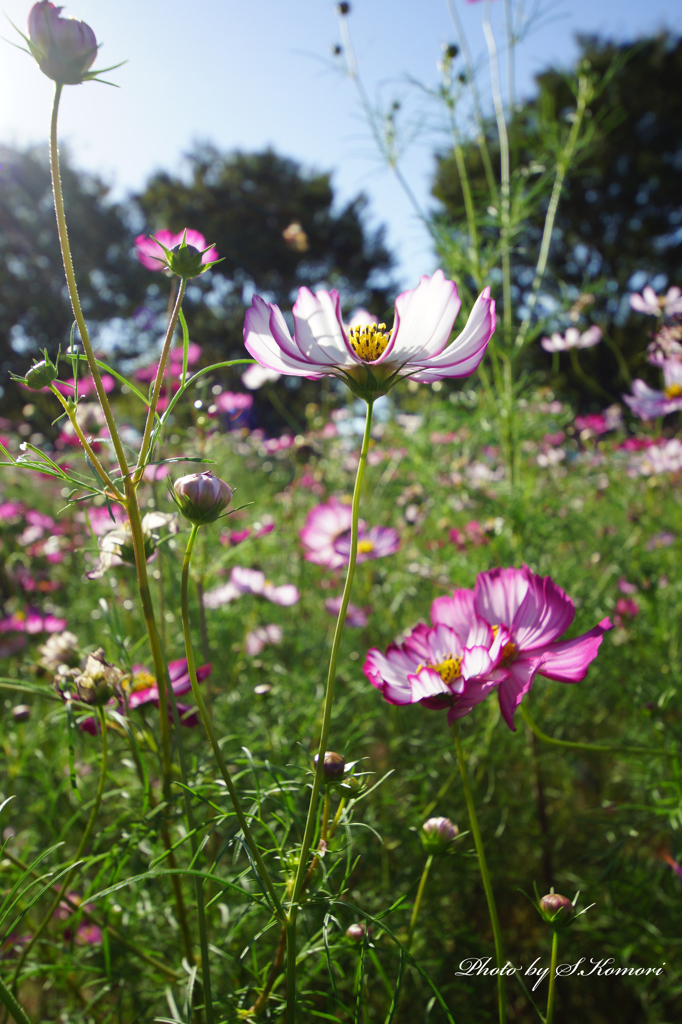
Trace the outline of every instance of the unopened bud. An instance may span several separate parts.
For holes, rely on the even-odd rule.
[[[341,2],[335,6],[336,13],[342,16],[347,16],[350,12],[351,7],[350,3],[346,2]]]
[[[429,853],[443,853],[459,834],[459,829],[446,817],[434,817],[427,820],[422,826],[421,837],[424,848]]]
[[[345,769],[345,758],[341,755],[332,751],[325,751],[322,773],[324,781],[329,784],[340,781],[343,777]],[[318,763],[318,754],[314,759],[316,767]]]
[[[458,56],[459,52],[459,47],[455,44],[450,44],[446,46],[444,51],[446,59],[450,60],[454,60]]]
[[[183,241],[166,251],[166,268],[170,273],[185,279],[190,279],[200,275],[210,268],[217,260],[218,254],[213,246],[208,246],[206,250],[201,250],[183,240]]]
[[[356,942],[359,942],[363,940],[366,932],[366,927],[364,923],[358,922],[350,925],[346,931],[346,937]]]
[[[561,921],[566,921],[573,916],[574,910],[573,904],[567,897],[555,893],[551,893],[542,897],[539,902],[541,910],[548,919],[557,919]]]
[[[215,521],[229,504],[232,497],[232,490],[226,483],[209,472],[188,475],[176,481],[173,488],[177,505],[184,516],[195,525],[204,525]]]
[[[58,378],[58,368],[57,363],[53,363],[45,351],[45,359],[33,364],[27,372],[23,381],[26,386],[34,390],[40,390],[51,385]]]
[[[21,704],[12,708],[12,716],[15,722],[25,722],[31,717],[31,709],[29,705]]]
[[[72,18],[60,18],[62,8],[44,0],[33,6],[28,18],[29,43],[31,52],[43,73],[54,81],[64,84],[78,84],[85,80],[97,54],[98,46],[94,32],[87,24]]]

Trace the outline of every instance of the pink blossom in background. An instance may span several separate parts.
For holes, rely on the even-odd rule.
[[[667,359],[682,360],[682,324],[679,320],[671,325],[663,325],[655,335],[647,347],[647,361],[653,365],[661,367]]]
[[[650,551],[665,547],[671,546],[676,541],[676,535],[670,531],[662,531],[650,537],[645,546],[645,550]]]
[[[251,536],[255,539],[265,536],[274,530],[274,523],[270,522],[260,524],[254,524],[253,530],[251,527],[246,527],[241,530],[229,531],[223,531],[220,535],[220,542],[224,545],[236,546],[246,540]]]
[[[262,446],[267,454],[273,454],[279,451],[283,451],[293,446],[294,442],[294,438],[289,434],[284,434],[277,438],[269,438],[264,440]]]
[[[678,438],[673,438],[661,444],[649,446],[645,451],[633,457],[630,465],[643,476],[655,476],[667,473],[677,473],[682,471],[682,441]]]
[[[582,432],[585,431],[589,432],[587,436],[600,435],[607,432],[621,428],[623,424],[622,417],[622,412],[619,405],[613,405],[604,410],[602,413],[594,414],[588,414],[584,416],[577,416],[574,421],[577,429]]]
[[[629,302],[632,309],[648,315],[661,315],[670,316],[682,313],[682,290],[678,287],[671,287],[665,296],[659,297],[651,286],[645,286],[642,294],[634,293],[630,294]]]
[[[347,564],[350,552],[350,535],[352,515],[351,505],[332,497],[328,502],[315,506],[308,514],[299,535],[305,551],[304,559],[329,569],[335,569]],[[357,562],[393,554],[399,548],[399,535],[395,529],[375,526],[368,529],[365,522],[360,520]]]
[[[166,229],[162,229],[154,233],[154,237],[141,234],[135,240],[137,259],[148,269],[153,271],[164,270],[166,262],[166,256],[158,242],[162,243],[169,250],[182,243],[185,232],[173,233]],[[186,243],[201,251],[206,248],[206,240],[200,232],[192,229],[187,229],[186,234]],[[202,265],[220,259],[217,250],[213,247],[202,256]]]
[[[7,501],[0,503],[0,520],[4,526],[18,521],[25,515],[26,507],[22,502],[14,501]]]
[[[566,437],[565,433],[562,430],[555,433],[548,433],[543,436],[543,443],[555,447],[560,445],[565,441]]]
[[[515,709],[529,690],[537,673],[557,681],[568,683],[581,681],[598,652],[604,633],[613,627],[607,617],[590,631],[572,640],[559,642],[558,638],[571,626],[575,613],[574,603],[550,577],[539,577],[525,566],[521,569],[495,569],[479,574],[476,581],[473,599],[474,611],[502,634],[504,627],[505,637],[501,665],[508,670],[508,678],[499,684],[499,698],[502,715],[511,729],[515,728],[513,722]],[[436,599],[435,605],[448,599]]]
[[[679,863],[674,860],[670,854],[666,852],[662,854],[662,859],[670,866],[680,879],[682,882],[682,868]]]
[[[248,367],[241,377],[242,382],[245,387],[250,390],[256,390],[268,383],[273,383],[279,379],[281,374],[258,364],[253,364]]]
[[[11,632],[19,632],[32,635],[43,632],[54,633],[63,631],[66,627],[67,620],[50,614],[44,615],[35,609],[28,607],[25,611],[17,612],[0,620],[0,633]]]
[[[637,586],[629,582],[624,578],[620,578],[618,582],[618,588],[621,593],[628,594],[635,594],[639,592]]]
[[[351,628],[364,628],[368,622],[368,617],[365,610],[349,602],[346,614],[345,625]],[[343,597],[339,596],[335,598],[327,598],[324,603],[326,611],[333,617],[338,617]]]
[[[88,397],[92,395],[96,395],[96,389],[94,381],[90,376],[78,379],[78,390],[79,396]],[[60,393],[67,397],[73,397],[75,389],[75,381],[72,376],[63,381],[56,381],[55,386]],[[104,390],[107,394],[112,392],[116,384],[115,378],[108,374],[102,374],[101,379]]]
[[[657,443],[655,439],[648,437],[630,437],[617,446],[621,450],[637,452],[644,450],[656,444]]]
[[[625,621],[636,617],[639,612],[639,606],[635,601],[630,598],[619,598],[616,603],[614,618],[615,625],[619,627],[623,626]]]
[[[204,593],[204,607],[211,609],[219,607],[247,594],[263,597],[273,603],[285,606],[291,606],[299,601],[300,593],[294,584],[285,584],[277,586],[266,580],[265,574],[261,571],[243,567],[235,566],[231,572],[230,579],[227,583]]]
[[[495,308],[488,288],[478,297],[462,334],[448,345],[450,333],[461,304],[454,284],[439,270],[431,277],[423,276],[417,288],[403,293],[396,299],[394,325],[391,333],[381,329],[370,336],[367,323],[357,323],[357,335],[347,328],[342,319],[338,292],[321,290],[315,293],[306,288],[300,289],[293,310],[295,329],[293,339],[280,309],[256,295],[245,317],[244,342],[249,353],[264,367],[283,374],[317,379],[330,375],[364,384],[370,370],[376,382],[386,381],[395,374],[429,382],[447,377],[463,377],[475,372],[495,328]]]
[[[660,391],[652,388],[640,379],[635,379],[632,383],[633,395],[623,395],[624,400],[631,410],[642,419],[647,420],[653,419],[682,409],[682,362],[674,359],[664,360],[661,365],[664,379],[664,390]]]
[[[602,339],[602,330],[594,324],[582,333],[575,327],[569,327],[566,331],[564,336],[556,332],[549,337],[543,337],[540,344],[544,350],[551,353],[566,351],[570,349],[582,349],[596,346]]]
[[[243,393],[235,393],[228,391],[223,391],[219,395],[215,396],[213,404],[217,407],[218,412],[226,414],[229,418],[236,421],[246,413],[253,405],[253,396]]]
[[[266,645],[276,645],[281,642],[283,634],[282,628],[276,624],[269,624],[269,625],[258,627],[246,634],[245,643],[245,650],[247,655],[255,657],[260,654]]]

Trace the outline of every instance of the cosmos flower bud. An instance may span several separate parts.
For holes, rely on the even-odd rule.
[[[40,390],[51,385],[58,378],[58,369],[57,362],[53,363],[45,350],[44,359],[33,364],[27,372],[23,381],[26,386],[34,390]]]
[[[445,852],[449,846],[459,835],[459,829],[446,817],[434,817],[427,820],[423,825],[420,834],[424,848],[429,854]]]
[[[366,927],[364,923],[360,922],[357,922],[350,925],[346,930],[346,937],[356,942],[359,942],[363,940],[366,932]]]
[[[542,897],[539,902],[540,909],[547,921],[552,922],[566,923],[573,917],[574,911],[574,905],[568,898],[562,895],[553,892]]]
[[[44,0],[32,6],[28,21],[29,41],[31,52],[43,73],[54,81],[64,84],[79,84],[85,80],[97,54],[98,46],[94,32],[87,24],[72,18],[59,17],[62,8]]]
[[[14,721],[19,723],[27,721],[31,715],[31,709],[29,705],[23,704],[12,707],[12,717]]]
[[[173,490],[176,503],[180,511],[189,521],[198,526],[207,524],[215,521],[229,504],[232,497],[232,490],[226,483],[209,472],[198,474],[191,474],[181,478],[175,482]]]
[[[345,758],[341,755],[332,751],[325,751],[322,773],[324,781],[328,784],[338,782],[342,779],[345,771]],[[316,767],[318,763],[318,754],[314,759]]]

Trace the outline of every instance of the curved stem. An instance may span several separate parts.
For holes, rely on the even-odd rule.
[[[295,1021],[296,983],[295,974],[296,956],[295,952],[296,940],[295,934],[297,905],[302,893],[307,871],[307,863],[315,831],[318,800],[323,781],[324,758],[330,729],[340,645],[356,568],[359,526],[359,506],[367,459],[372,423],[373,399],[367,401],[365,427],[352,499],[351,540],[348,569],[331,649],[316,767],[300,855],[290,903],[291,935],[287,935],[287,1023],[291,1024]]]
[[[458,763],[462,780],[470,823],[476,849],[481,877],[486,896],[493,933],[498,972],[497,979],[499,1019],[500,1024],[505,1024],[506,1020],[505,989],[505,981],[502,970],[506,964],[504,957],[501,930],[493,891],[477,815],[473,798],[469,784],[467,766],[460,740],[459,725],[456,721],[454,728],[454,733]]]
[[[559,934],[556,928],[553,934],[550,969],[547,1005],[545,1020],[545,1024],[552,1024],[554,1014],[555,994],[556,972],[558,957]]]
[[[98,459],[77,420],[77,414],[76,407],[61,395],[55,385],[51,384],[50,389],[62,405],[82,446],[104,485],[111,493],[111,497],[124,505],[125,498],[115,485]]]
[[[13,978],[12,989],[16,988],[17,981],[22,967],[29,953],[52,919],[55,911],[58,907],[69,887],[80,865],[80,858],[90,838],[100,807],[104,790],[108,761],[108,739],[106,719],[103,708],[97,707],[102,737],[102,753],[98,786],[89,817],[70,870],[65,877],[58,892],[47,913],[42,920],[24,949],[17,964]]]
[[[169,352],[185,293],[187,281],[182,277],[167,329],[156,375],[146,421],[136,470],[133,475],[133,486],[137,486],[144,472],[145,461],[150,451],[156,411],[159,399]]]
[[[18,1002],[10,990],[5,984],[1,977],[0,980],[0,1000],[9,1014],[16,1024],[31,1024],[30,1019],[22,1007]]]
[[[529,729],[538,739],[547,744],[565,749],[582,750],[590,752],[644,755],[656,755],[666,757],[675,757],[679,754],[674,751],[667,751],[654,748],[636,747],[624,747],[560,740],[552,737],[542,731],[532,717],[525,705],[521,702],[519,709],[521,715]]]
[[[409,925],[407,940],[405,944],[406,951],[410,951],[414,932],[418,918],[423,895],[431,866],[433,862],[433,853],[427,859],[421,877]]]
[[[211,720],[198,683],[192,644],[188,597],[189,581],[189,571],[194,544],[199,527],[193,524],[183,563],[181,589],[181,604],[184,641],[192,692],[219,768],[232,802],[235,812],[247,844],[257,866],[278,918],[284,923],[286,915],[249,826],[224,758]]]
[[[56,86],[51,119],[50,142],[50,159],[52,182],[57,226],[67,285],[74,315],[95,387],[106,421],[122,475],[125,477],[128,471],[128,465],[109,401],[104,389],[80,303],[68,236],[65,214],[59,160],[57,127],[59,106],[63,85],[57,81]]]

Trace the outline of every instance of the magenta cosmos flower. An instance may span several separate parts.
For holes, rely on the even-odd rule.
[[[436,710],[448,708],[448,720],[450,724],[469,713],[508,673],[497,669],[501,659],[502,641],[482,618],[473,614],[473,601],[469,601],[468,616],[452,617],[453,625],[438,623],[432,628],[420,623],[401,645],[390,643],[385,655],[377,649],[369,650],[363,669],[372,685],[379,689],[389,703],[400,705],[419,703],[428,708]]]
[[[176,233],[171,232],[167,229],[160,229],[153,237],[141,234],[135,239],[136,253],[139,260],[146,268],[153,271],[165,270],[168,258],[159,242],[168,249],[172,249],[186,240],[186,244],[193,247],[199,251],[203,251],[206,247],[206,240],[200,232],[190,229]],[[201,263],[206,264],[218,260],[219,256],[217,251],[214,247],[203,253]]]
[[[607,617],[590,631],[572,640],[559,642],[559,638],[573,622],[575,611],[573,602],[550,577],[541,577],[524,568],[498,568],[478,574],[471,603],[468,591],[456,591],[452,598],[435,599],[432,614],[433,619],[447,624],[458,622],[471,610],[490,624],[501,642],[500,668],[507,670],[507,678],[500,682],[498,693],[502,715],[512,731],[514,713],[524,695],[528,692],[537,673],[559,682],[572,683],[583,680],[590,664],[597,655],[604,633],[613,627]]]
[[[682,313],[682,290],[678,287],[671,287],[665,296],[659,297],[651,286],[644,287],[643,294],[632,293],[629,298],[630,308],[647,315],[662,315],[670,316]]]
[[[252,594],[266,599],[282,606],[291,606],[299,601],[300,595],[296,586],[292,584],[284,584],[277,586],[267,580],[263,572],[249,568],[236,566],[231,570],[230,581],[204,594],[204,606],[213,609],[228,603],[246,594]]]
[[[309,513],[299,535],[305,550],[305,559],[328,569],[336,569],[349,563],[352,509],[350,504],[332,498],[327,502],[314,507]],[[399,535],[394,528],[375,526],[368,529],[362,519],[359,523],[359,537],[357,553],[357,563],[394,554],[399,548]]]
[[[642,379],[637,379],[632,382],[633,396],[627,395],[623,396],[625,402],[636,415],[645,420],[654,419],[682,409],[682,362],[675,359],[669,359],[662,362],[662,366],[664,381],[664,390],[660,391],[651,388]]]
[[[462,333],[448,345],[450,334],[461,305],[456,286],[439,269],[432,277],[422,276],[416,289],[404,292],[396,298],[394,324],[391,331],[363,313],[358,322],[347,327],[342,319],[338,292],[321,290],[315,293],[305,288],[300,289],[293,311],[295,329],[293,339],[279,308],[256,295],[245,317],[244,342],[249,353],[263,366],[278,373],[315,379],[329,375],[341,378],[357,393],[363,396],[385,393],[404,376],[423,382],[468,376],[479,366],[495,327],[495,305],[488,288],[478,297]]]
[[[568,328],[563,336],[556,331],[549,337],[543,337],[540,342],[544,350],[551,353],[565,351],[572,349],[582,349],[592,347],[598,344],[602,337],[602,330],[594,324],[582,333],[575,327]]]

